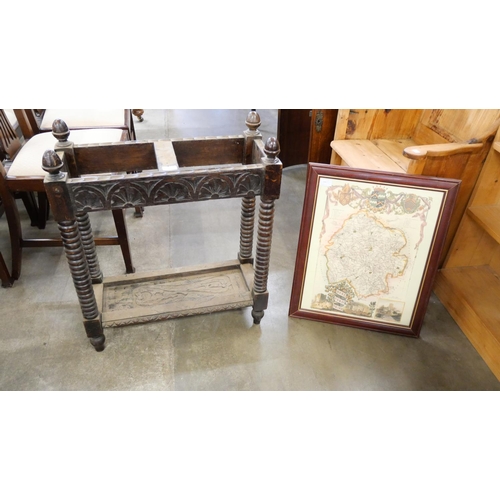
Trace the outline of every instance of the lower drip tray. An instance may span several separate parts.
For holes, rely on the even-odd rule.
[[[93,285],[102,316],[102,323],[104,327],[120,326],[169,319],[232,309],[237,309],[253,305],[252,291],[253,281],[253,268],[251,264],[240,264],[237,260],[203,266],[178,268],[158,273],[146,273],[126,275],[104,279],[103,284]]]

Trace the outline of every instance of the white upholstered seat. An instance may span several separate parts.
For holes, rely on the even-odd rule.
[[[14,158],[9,169],[0,168],[0,191],[5,208],[5,212],[8,222],[11,245],[11,276],[5,275],[0,277],[7,285],[20,278],[22,263],[22,251],[24,247],[44,247],[61,246],[61,238],[23,238],[21,222],[15,197],[16,192],[38,193],[38,203],[34,214],[30,215],[32,226],[36,226],[40,229],[44,229],[49,216],[49,207],[44,184],[46,173],[42,168],[42,159],[45,151],[55,149],[58,141],[51,132],[37,134],[27,140]],[[70,130],[69,140],[77,145],[118,143],[129,137],[126,130],[115,128],[99,129]],[[133,273],[134,271],[123,209],[112,210],[117,235],[96,238],[96,245],[119,245],[124,259],[126,273]],[[106,168],[105,164],[96,166],[96,172]],[[0,275],[2,272],[2,264],[0,260]],[[4,118],[5,114],[1,112],[0,119]],[[73,173],[77,175],[78,169]],[[6,118],[1,123],[7,122]]]
[[[8,172],[8,178],[38,176],[45,177],[46,173],[42,168],[42,157],[44,152],[48,149],[53,149],[57,141],[51,132],[48,132],[35,135],[25,143],[15,158]],[[70,140],[76,144],[87,144],[120,142],[124,130],[116,129],[85,129],[83,130],[72,130],[70,134]]]
[[[125,121],[125,109],[46,109],[39,129],[51,129],[54,120],[59,119],[63,119],[70,130],[81,128],[97,127],[95,128],[109,127],[123,128]]]

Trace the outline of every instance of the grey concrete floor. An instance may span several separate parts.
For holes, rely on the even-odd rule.
[[[269,307],[260,325],[253,326],[250,309],[239,310],[106,330],[107,346],[103,353],[96,353],[86,338],[79,307],[62,248],[24,249],[22,276],[11,289],[0,289],[0,389],[4,391],[87,390],[237,390],[421,391],[499,390],[500,384],[437,298],[432,295],[420,337],[415,339],[303,320],[288,318],[288,311],[305,186],[306,164],[284,169],[281,199],[277,202],[269,280]],[[214,200],[210,202],[147,208],[143,219],[135,219],[131,210],[127,218],[134,261],[137,272],[237,258],[240,200]],[[135,125],[138,139],[151,139],[241,134],[245,128],[246,110],[145,110],[144,121]],[[98,247],[98,254],[104,275],[123,273],[123,263],[118,247]],[[114,234],[114,229],[109,214],[91,214],[95,234]],[[264,138],[276,134],[277,110],[260,110]],[[10,258],[6,221],[3,216],[0,220],[0,249],[9,264]],[[45,233],[57,234],[55,223],[51,219]],[[30,228],[21,207],[26,234],[39,231]]]

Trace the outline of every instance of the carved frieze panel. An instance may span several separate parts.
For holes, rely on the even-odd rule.
[[[264,182],[264,168],[254,168],[236,170],[225,172],[212,172],[192,173],[160,176],[143,177],[125,176],[115,179],[111,178],[103,179],[74,181],[67,183],[77,211],[93,211],[185,202],[260,195],[262,191]]]

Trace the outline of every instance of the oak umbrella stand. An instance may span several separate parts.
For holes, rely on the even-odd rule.
[[[43,154],[43,168],[47,173],[45,185],[50,205],[59,228],[83,317],[85,329],[91,343],[98,352],[105,348],[104,328],[161,320],[251,306],[254,323],[259,324],[268,305],[268,292],[267,288],[275,202],[280,193],[282,165],[278,158],[279,144],[274,137],[264,143],[258,129],[261,117],[253,110],[247,117],[247,129],[243,135],[211,138],[152,141],[133,141],[111,144],[76,145],[69,143],[57,151],[49,150]],[[229,198],[242,197],[239,252],[235,260],[208,265],[170,269],[153,273],[139,273],[104,278],[99,265],[88,212]],[[114,174],[100,174],[71,178],[63,171],[75,161],[91,172],[93,164]],[[257,195],[260,199],[255,259],[253,255],[255,211]]]

